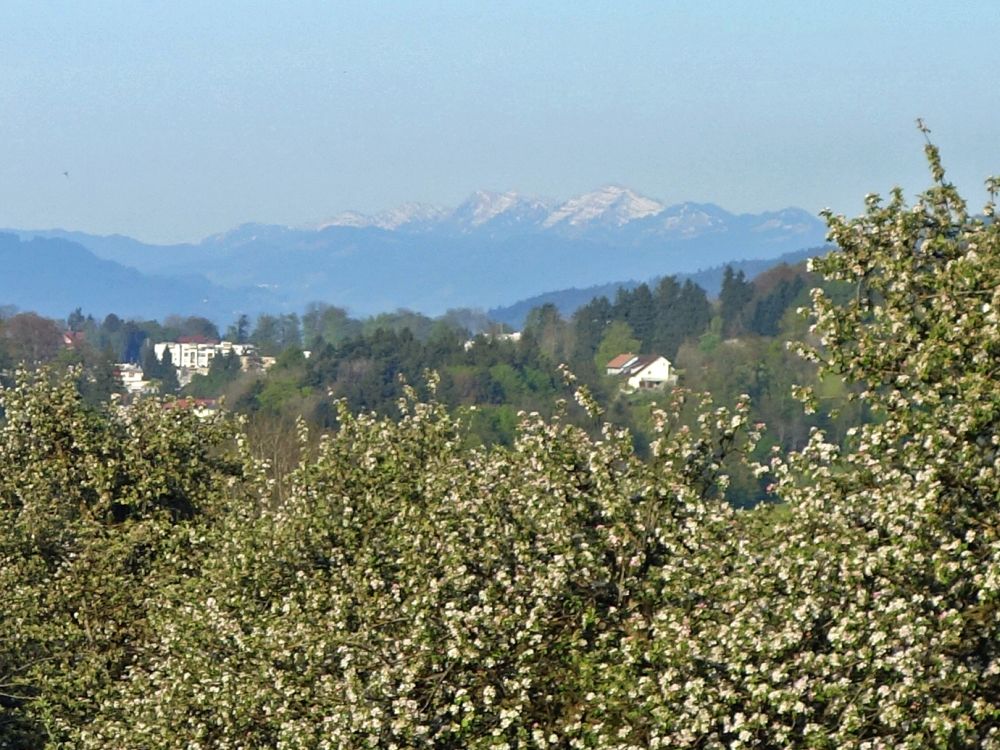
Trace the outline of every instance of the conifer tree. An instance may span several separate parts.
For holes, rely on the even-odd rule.
[[[727,265],[724,274],[719,299],[719,308],[723,329],[723,335],[730,336],[738,334],[742,329],[743,324],[742,317],[743,313],[753,296],[753,284],[746,280],[744,271],[734,272],[731,266]]]

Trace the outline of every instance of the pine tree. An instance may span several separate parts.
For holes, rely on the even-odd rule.
[[[168,394],[172,394],[177,393],[180,389],[180,385],[175,367],[173,366],[171,350],[166,348],[162,357],[160,371],[161,393]]]
[[[724,336],[736,336],[743,327],[743,313],[753,296],[753,284],[746,280],[744,271],[734,272],[731,266],[726,266],[722,286],[719,298],[721,316]]]

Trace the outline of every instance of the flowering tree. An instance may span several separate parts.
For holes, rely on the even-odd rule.
[[[593,431],[526,413],[512,448],[468,449],[458,420],[408,391],[397,422],[340,411],[340,429],[313,450],[303,428],[301,463],[282,480],[279,504],[264,466],[247,458],[237,430],[153,405],[127,416],[89,411],[68,385],[26,381],[5,395],[6,420],[0,454],[0,581],[11,594],[1,599],[0,677],[0,747],[233,748],[919,748],[1000,747],[1000,444],[1000,235],[990,201],[981,217],[970,216],[928,145],[934,184],[911,208],[896,191],[887,203],[872,195],[861,218],[827,217],[840,251],[814,263],[819,272],[854,285],[855,297],[842,306],[814,292],[812,343],[800,352],[840,378],[877,417],[838,447],[817,429],[801,453],[774,454],[754,471],[769,476],[778,504],[740,512],[727,505],[725,465],[753,451],[762,427],[749,424],[746,399],[727,409],[683,393],[655,417],[650,460],[635,457],[628,433],[599,421],[599,409],[583,387],[575,395],[594,420]],[[694,402],[701,417],[691,429],[678,416]]]
[[[997,747],[1000,542],[998,538],[998,446],[1000,350],[1000,231],[993,221],[993,184],[983,218],[973,217],[944,175],[935,147],[926,150],[936,184],[909,208],[897,190],[887,204],[870,195],[866,215],[852,221],[830,215],[831,238],[842,250],[814,263],[819,272],[855,284],[855,300],[841,307],[815,291],[813,331],[820,345],[800,349],[829,372],[860,386],[858,395],[878,417],[873,423],[852,431],[852,442],[842,451],[817,430],[802,453],[772,459],[777,494],[788,510],[772,523],[749,524],[732,555],[732,573],[721,587],[705,584],[697,618],[662,609],[665,626],[684,637],[658,639],[660,689],[650,691],[646,706],[662,701],[665,746],[774,747]],[[807,408],[813,408],[812,393],[802,392]]]
[[[45,371],[19,374],[19,385],[2,392],[3,425],[0,429],[0,624],[0,748],[56,746],[98,716],[115,680],[135,661],[162,592],[186,576],[197,574],[206,545],[205,531],[244,486],[243,469],[237,456],[219,452],[234,431],[224,422],[200,423],[188,410],[168,409],[153,400],[122,414],[112,405],[100,411],[87,406],[75,387],[77,371],[55,380]]]

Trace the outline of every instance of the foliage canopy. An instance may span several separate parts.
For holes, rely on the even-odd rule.
[[[245,450],[238,425],[151,403],[128,412],[87,407],[69,381],[26,377],[2,395],[5,418],[0,458],[0,718],[0,747],[243,748],[437,747],[442,748],[757,748],[1000,747],[1000,311],[1000,234],[991,203],[976,217],[944,178],[936,148],[927,146],[934,184],[910,207],[896,190],[887,202],[869,195],[866,214],[854,220],[829,215],[831,238],[842,249],[814,263],[816,270],[856,289],[845,304],[814,291],[811,338],[801,353],[855,386],[854,396],[879,416],[839,447],[816,428],[802,452],[776,452],[754,471],[770,477],[777,505],[739,512],[726,503],[725,461],[750,452],[761,436],[744,399],[727,409],[679,392],[669,408],[656,412],[650,460],[637,459],[628,433],[607,423],[594,435],[557,415],[523,414],[513,446],[469,449],[457,419],[408,390],[396,421],[340,411],[338,429],[312,450],[303,429],[301,461],[283,481],[283,501],[275,504],[268,469]],[[680,426],[677,415],[693,401],[701,414],[693,428]],[[584,387],[575,396],[596,421],[598,408]]]

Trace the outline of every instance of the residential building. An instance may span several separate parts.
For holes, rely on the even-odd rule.
[[[166,401],[162,404],[164,409],[190,409],[198,418],[203,420],[208,418],[217,413],[220,407],[218,399],[202,398],[183,398],[179,399]]]
[[[615,357],[606,364],[606,374],[615,376],[624,374],[633,363],[637,361],[638,357],[631,353],[624,353]]]
[[[162,342],[154,345],[154,353],[161,362],[166,352],[170,352],[171,362],[177,371],[178,381],[182,386],[189,383],[194,374],[207,375],[212,361],[216,356],[227,356],[231,354],[238,356],[243,370],[266,369],[266,364],[260,364],[268,359],[257,357],[255,347],[251,344],[240,344],[228,341],[217,341],[201,337],[184,337],[172,342]]]
[[[629,389],[633,390],[654,389],[676,384],[677,377],[670,362],[664,357],[657,355],[639,356],[635,362],[630,366],[626,382]]]
[[[118,363],[114,365],[114,372],[116,377],[130,396],[142,395],[156,392],[156,387],[154,383],[145,379],[142,369],[139,365],[127,363]]]
[[[659,355],[635,355],[630,352],[616,356],[606,364],[606,373],[610,375],[624,377],[626,381],[622,389],[630,391],[654,389],[676,384],[677,375],[668,359]]]
[[[519,331],[504,333],[483,333],[479,335],[491,340],[502,341],[508,341],[514,343],[518,343],[521,339],[522,333]],[[469,351],[476,343],[477,338],[469,339],[464,342],[464,350]]]

